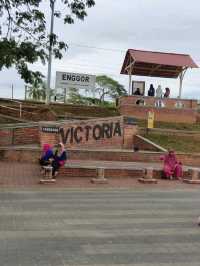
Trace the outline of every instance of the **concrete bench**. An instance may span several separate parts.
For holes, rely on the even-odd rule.
[[[200,172],[200,168],[188,168],[188,169],[187,173],[189,178],[185,179],[183,179],[183,182],[190,184],[200,184],[200,180],[199,178]]]
[[[40,179],[39,183],[42,184],[54,183],[57,181],[53,178],[52,174],[53,170],[53,167],[49,165],[47,166],[43,166],[42,168],[44,172],[43,174],[43,178],[41,179]]]
[[[96,167],[96,178],[92,178],[91,181],[91,183],[98,184],[107,184],[108,182],[108,181],[105,177],[105,168],[103,167]]]
[[[73,162],[72,164],[66,164],[65,167],[67,169],[79,169],[79,171],[83,170],[95,170],[94,172],[94,176],[91,180],[92,183],[104,184],[108,183],[107,177],[106,179],[105,176],[105,171],[107,171],[107,176],[109,176],[109,170],[111,174],[111,176],[113,176],[113,172],[116,173],[114,172],[120,173],[121,170],[121,172],[123,177],[123,173],[127,178],[127,176],[132,177],[132,175],[135,177],[140,177],[142,178],[137,181],[145,183],[157,183],[157,179],[153,179],[153,173],[155,169],[151,167],[145,167],[126,166],[120,165],[120,161],[118,165],[106,165],[106,163],[104,167],[101,162],[99,166],[97,161],[96,165],[82,162],[77,164]],[[138,175],[138,176],[135,175],[139,174]]]
[[[146,184],[150,184],[154,183],[152,184],[157,184],[158,180],[157,182],[157,179],[153,178],[153,174],[154,168],[152,167],[146,167],[148,168],[144,168],[144,175],[143,177],[138,179],[138,182]]]

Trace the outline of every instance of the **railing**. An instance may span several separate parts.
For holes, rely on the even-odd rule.
[[[14,102],[19,103],[19,117],[22,118],[22,114],[25,113],[31,115],[32,117],[35,113],[24,110],[22,110],[22,103],[17,101],[11,101]],[[0,104],[0,108],[4,108],[9,110],[18,111],[18,109],[16,108],[11,107],[3,105]]]
[[[22,103],[19,101],[13,100],[9,100],[12,102],[20,104],[19,105],[19,115],[21,119],[22,116]]]

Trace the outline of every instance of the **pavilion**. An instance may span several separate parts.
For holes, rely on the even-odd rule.
[[[179,93],[179,98],[181,98],[182,92],[183,79],[187,69],[192,68],[198,68],[198,66],[189,55],[185,54],[165,53],[161,52],[145,51],[140,50],[128,49],[124,61],[121,71],[121,74],[129,75],[129,94],[130,96],[131,89],[132,75],[165,78],[178,78],[178,76],[180,80]]]

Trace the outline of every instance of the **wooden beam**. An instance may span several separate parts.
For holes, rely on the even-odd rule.
[[[131,63],[127,66],[126,65],[125,71],[129,72],[128,71],[128,69],[132,68],[132,67],[135,63],[135,61],[131,61],[133,62]]]
[[[164,72],[171,73],[169,72],[174,73],[180,74],[179,73],[181,72],[181,68],[180,71],[176,69],[172,70],[173,69],[160,69],[162,68],[156,70],[159,72]],[[133,70],[142,70],[151,71],[152,69],[153,68],[142,67],[134,65]]]
[[[159,69],[161,65],[156,65],[158,66],[153,67],[149,74],[150,75],[155,71]]]

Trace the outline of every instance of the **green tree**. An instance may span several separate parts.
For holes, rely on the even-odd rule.
[[[32,83],[32,85],[31,86],[27,86],[28,92],[28,97],[32,99],[38,101],[36,100],[40,100],[40,93],[41,83],[37,81],[39,80],[35,79]]]
[[[37,101],[45,101],[46,97],[46,86],[47,86],[45,81],[40,82],[36,79],[35,79],[32,84],[31,86],[27,86],[28,92],[28,94],[29,98],[30,98]],[[54,95],[54,90],[50,90],[50,97]]]
[[[46,101],[44,100],[46,100],[46,96],[47,86],[46,81],[42,81],[39,92],[40,94],[40,100]],[[49,94],[50,98],[53,96],[55,96],[55,90],[51,89],[50,92],[50,96]]]
[[[104,102],[105,100],[105,96],[107,96],[112,99],[115,100],[119,97],[123,95],[127,95],[127,93],[123,85],[122,85],[115,80],[105,75],[101,75],[96,77],[96,85],[95,92],[99,94],[99,98],[101,102]]]
[[[28,64],[32,64],[40,60],[44,65],[48,59],[48,51],[51,43],[53,46],[53,53],[55,57],[60,59],[62,58],[62,54],[67,48],[67,44],[60,40],[56,34],[48,35],[48,31],[46,18],[50,12],[50,10],[42,10],[41,5],[47,1],[41,0],[22,0],[24,1],[16,0],[0,0],[0,70],[4,67],[6,68],[15,67],[20,75],[22,79],[24,79],[26,83],[32,83],[36,80],[41,82],[43,75],[38,71],[31,71],[28,66]],[[95,5],[95,0],[61,0],[60,9],[54,12],[54,16],[63,20],[63,24],[72,24],[75,22],[75,18],[82,20],[87,16],[87,9]],[[57,0],[49,0],[50,6]]]
[[[85,98],[85,97],[80,94],[78,89],[76,88],[69,88],[67,96],[67,99],[66,99],[68,103],[79,104],[87,104]]]

